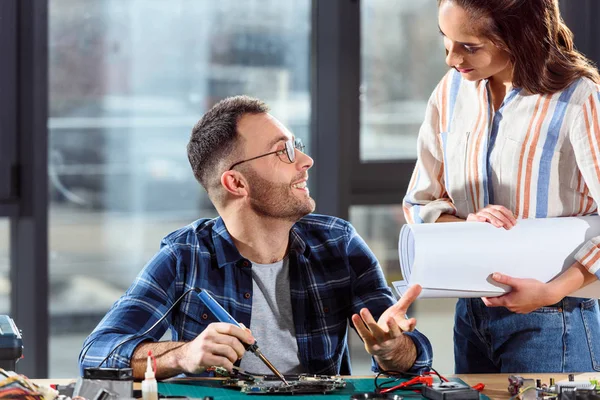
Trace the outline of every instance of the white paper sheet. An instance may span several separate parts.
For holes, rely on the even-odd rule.
[[[400,295],[409,285],[419,284],[424,288],[420,297],[468,297],[497,296],[507,292],[510,288],[496,283],[489,277],[494,271],[518,278],[533,278],[546,282],[558,275],[574,262],[573,256],[588,239],[600,235],[600,216],[518,220],[516,226],[510,230],[495,227],[489,223],[465,222],[430,224],[405,224],[400,232],[399,243],[400,266],[404,280],[392,283]],[[574,297],[600,298],[600,281],[596,281],[570,295]]]

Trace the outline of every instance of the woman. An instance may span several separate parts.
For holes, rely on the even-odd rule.
[[[439,0],[439,27],[447,52],[446,62],[451,68],[432,94],[419,135],[417,164],[404,203],[404,210],[408,223],[458,221],[462,220],[488,222],[499,228],[511,229],[520,218],[542,218],[596,214],[600,191],[600,78],[597,71],[585,57],[573,49],[572,34],[562,21],[556,0]],[[600,321],[597,300],[564,297],[600,276],[600,236],[584,244],[575,255],[576,262],[562,275],[549,283],[494,274],[493,278],[512,287],[512,292],[496,298],[458,299],[454,332],[456,373],[600,371]]]

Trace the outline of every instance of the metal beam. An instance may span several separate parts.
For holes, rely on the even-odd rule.
[[[311,69],[311,111],[312,141],[311,156],[316,160],[312,177],[318,212],[347,219],[350,203],[352,166],[359,157],[359,117],[360,111],[359,96],[360,74],[360,11],[359,2],[355,0],[331,0],[323,1],[313,0],[312,6]]]
[[[17,9],[18,0],[0,1],[0,56],[2,60],[0,64],[0,190],[0,199],[4,200],[14,197],[14,167],[16,159],[17,107],[16,103],[17,91],[16,81],[17,77],[17,40],[18,36]],[[3,212],[0,207],[0,216],[9,216]]]
[[[17,4],[17,64],[18,68],[17,93],[17,122],[19,166],[18,170],[19,214],[11,219],[11,314],[17,326],[23,332],[24,358],[17,365],[18,372],[33,378],[46,378],[48,374],[48,220],[47,156],[48,134],[47,130],[48,88],[48,44],[48,0],[14,0]]]

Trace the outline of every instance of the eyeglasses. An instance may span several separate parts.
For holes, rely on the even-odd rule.
[[[236,166],[243,163],[274,154],[277,154],[279,158],[283,161],[287,163],[294,163],[296,159],[296,154],[295,150],[299,150],[299,151],[304,153],[305,146],[299,138],[294,140],[290,139],[285,142],[285,145],[283,149],[271,152],[248,159],[237,162],[232,165],[229,169],[230,171]]]

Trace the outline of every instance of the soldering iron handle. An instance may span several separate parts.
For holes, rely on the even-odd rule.
[[[222,307],[206,290],[200,289],[199,288],[198,296],[219,321],[222,322],[230,323],[241,328],[243,327]]]
[[[243,329],[245,328],[237,322],[214,298],[210,295],[208,291],[201,289],[197,289],[197,295],[206,306],[215,316],[220,322],[230,323]],[[253,344],[248,344],[244,343],[245,348],[253,353],[257,351],[258,347],[256,342]]]

